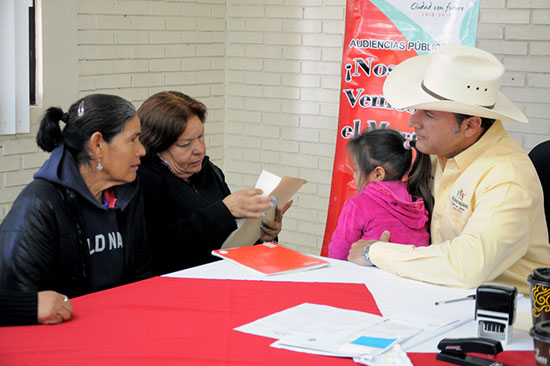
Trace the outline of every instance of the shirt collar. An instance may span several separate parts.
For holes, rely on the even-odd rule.
[[[437,156],[442,167],[446,164],[447,160],[454,160],[459,169],[462,171],[466,170],[472,162],[484,153],[488,146],[497,145],[504,135],[505,134],[505,130],[500,120],[496,120],[492,125],[482,136],[479,140],[465,150],[461,152],[454,157],[450,159],[441,156]]]

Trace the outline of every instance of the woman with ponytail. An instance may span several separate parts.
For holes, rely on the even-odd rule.
[[[347,151],[354,168],[354,178],[359,194],[347,200],[341,212],[329,248],[329,257],[346,260],[353,243],[361,239],[379,239],[384,231],[390,230],[392,242],[405,244],[412,243],[416,246],[429,246],[430,238],[428,231],[430,214],[433,206],[433,201],[429,187],[431,164],[429,155],[416,151],[416,157],[412,165],[414,143],[404,138],[400,132],[392,129],[378,129],[370,131],[366,130],[361,134],[352,138],[347,145]]]
[[[152,268],[151,257],[145,245],[143,202],[135,179],[140,159],[146,153],[139,140],[141,126],[134,107],[129,101],[113,95],[93,94],[78,100],[65,112],[59,107],[50,107],[41,120],[37,138],[38,147],[52,154],[34,176],[34,180],[20,193],[0,227],[0,290],[13,291],[32,291],[53,290],[72,297],[128,283],[150,276]]]

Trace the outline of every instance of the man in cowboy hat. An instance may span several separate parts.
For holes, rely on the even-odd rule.
[[[442,46],[433,55],[413,57],[403,62],[392,71],[384,84],[384,95],[394,108],[417,109],[407,124],[415,128],[417,150],[434,155],[434,172],[433,193],[435,201],[431,223],[431,246],[419,247],[391,243],[391,233],[385,232],[380,241],[359,240],[352,247],[348,259],[358,264],[375,266],[402,276],[433,283],[469,288],[476,287],[485,282],[493,281],[516,286],[520,292],[528,293],[527,276],[537,267],[550,267],[550,249],[543,207],[542,189],[536,172],[527,155],[502,126],[500,119],[525,123],[526,116],[499,91],[504,67],[492,54],[479,49],[463,46]]]

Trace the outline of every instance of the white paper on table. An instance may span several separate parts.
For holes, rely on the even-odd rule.
[[[467,324],[472,322],[473,318],[472,316],[471,318],[459,319],[452,321],[445,325],[438,327],[428,327],[424,329],[418,334],[403,342],[401,346],[406,352],[411,351],[417,347],[425,343],[434,339],[438,341],[443,338],[446,338],[448,333]]]
[[[396,323],[379,316],[363,312],[337,308],[330,306],[304,303],[299,305],[273,314],[234,329],[236,330],[257,335],[280,339],[272,346],[304,352],[328,354],[338,356],[350,357],[368,352],[377,353],[381,352],[383,348],[374,348],[359,345],[366,339],[385,342],[392,341],[383,347],[388,347],[395,341],[399,341],[419,331],[418,328]]]
[[[364,326],[372,325],[382,321],[382,317],[364,312],[340,309],[331,306],[307,303],[301,304],[264,317],[250,323],[235,328],[235,330],[256,335],[279,339],[294,336],[318,332],[343,333],[350,329],[360,329],[357,324],[360,323]]]
[[[423,331],[414,337],[402,343],[401,347],[406,351],[419,350],[419,345],[423,352],[438,352],[436,345],[440,339],[447,337],[449,333],[468,324],[473,323],[475,300],[467,300],[435,306],[436,301],[450,300],[464,297],[475,293],[475,289],[461,289],[435,285],[403,278],[395,281],[396,276],[389,273],[380,273],[381,277],[387,278],[388,283],[382,280],[373,281],[368,277],[364,277],[366,286],[376,299],[378,307],[384,317],[404,321],[414,326],[422,327]],[[390,281],[393,286],[386,286]],[[474,338],[477,334],[470,334]]]
[[[364,329],[348,338],[344,344],[339,348],[339,352],[347,354],[353,357],[357,356],[366,355],[374,357],[390,350],[395,345],[402,342],[407,339],[414,336],[422,331],[422,329],[391,319],[386,318],[383,322],[374,325],[368,328]]]
[[[317,355],[337,357],[349,357],[347,356],[342,354],[308,348],[301,347],[297,346],[288,345],[283,343],[279,340],[276,341],[269,345],[274,348],[283,349],[292,351],[305,353]]]
[[[408,322],[414,322],[417,318],[421,325],[428,319],[430,325],[437,327],[458,319],[472,317],[474,313],[475,301],[470,299],[458,302],[439,305],[435,305],[436,301],[450,300],[464,297],[475,293],[476,289],[462,289],[435,285],[398,277],[390,273],[384,272],[377,274],[382,278],[376,278],[364,276],[365,285],[375,298],[378,306],[383,316],[394,319],[402,319]],[[388,283],[393,284],[388,287]]]
[[[425,310],[422,312],[418,312],[411,314],[411,310],[399,312],[392,312],[391,317],[393,319],[401,320],[410,324],[423,328],[427,328],[434,329],[447,326],[461,320],[470,319],[474,319],[474,307],[475,301],[469,300],[465,300],[471,303],[470,305],[455,303],[436,305],[425,304]]]
[[[332,333],[328,330],[300,335],[285,337],[276,342],[277,348],[282,348],[301,352],[314,353],[321,351],[329,354],[335,356],[347,357],[364,356],[374,357],[388,351],[392,346],[401,342],[417,334],[423,330],[400,322],[389,319],[382,318],[382,320],[374,324],[364,326],[364,324],[354,324],[354,330],[348,329],[345,331],[337,333]]]
[[[395,344],[389,351],[382,354],[374,358],[366,356],[362,356],[354,357],[353,360],[357,363],[370,366],[413,366],[413,365],[405,351],[403,351],[399,344]]]

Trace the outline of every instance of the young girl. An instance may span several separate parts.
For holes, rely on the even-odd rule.
[[[329,257],[346,260],[352,244],[360,239],[379,239],[384,230],[390,230],[392,243],[412,244],[416,246],[428,246],[430,238],[428,231],[429,219],[433,205],[433,201],[429,187],[431,164],[429,156],[417,150],[414,164],[411,168],[413,142],[405,139],[398,131],[391,129],[380,129],[370,131],[366,130],[361,134],[352,138],[347,145],[347,151],[354,167],[354,178],[359,193],[345,202],[329,247]]]

